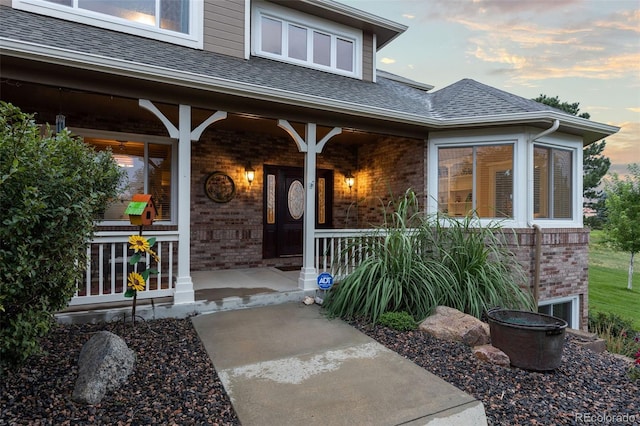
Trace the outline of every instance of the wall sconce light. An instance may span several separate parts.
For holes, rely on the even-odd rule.
[[[347,171],[347,172],[345,175],[345,182],[349,188],[350,192],[354,184],[355,180],[354,176],[351,173],[351,171]]]
[[[252,165],[248,165],[245,169],[245,175],[249,185],[250,187],[255,177],[255,170],[250,166]]]

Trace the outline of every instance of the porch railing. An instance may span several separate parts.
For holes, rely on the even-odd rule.
[[[158,274],[149,276],[145,290],[138,292],[137,299],[143,299],[172,296],[174,292],[174,270],[177,270],[177,248],[178,237],[177,232],[163,232],[155,232],[149,235],[156,237],[156,244],[154,248],[161,262],[156,262],[148,255],[141,258],[140,265],[130,265],[129,260],[133,252],[128,249],[128,241],[129,233],[125,234],[121,232],[98,232],[87,248],[87,265],[83,280],[78,285],[76,293],[70,302],[70,306],[98,303],[125,301],[124,293],[127,289],[127,280],[129,272],[140,269],[147,265],[158,270]]]
[[[343,278],[353,272],[356,266],[368,255],[367,250],[366,238],[379,238],[374,235],[374,230],[370,229],[333,229],[329,230],[316,230],[314,235],[315,243],[315,267],[318,273],[323,272],[330,272],[336,280]],[[376,235],[380,235],[380,230],[375,230]]]

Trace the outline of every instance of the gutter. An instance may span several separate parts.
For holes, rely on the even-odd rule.
[[[534,275],[533,292],[534,306],[537,313],[538,307],[540,285],[542,246],[542,232],[540,226],[530,222],[527,224],[534,229],[535,241],[534,264]],[[531,147],[530,153],[533,148],[533,143],[537,140],[558,130],[560,123],[560,119],[555,119],[551,127],[529,138],[527,145]],[[533,170],[529,170],[528,177],[528,188],[532,193],[533,187]],[[533,219],[533,210],[532,201],[528,201],[528,211],[527,216]]]

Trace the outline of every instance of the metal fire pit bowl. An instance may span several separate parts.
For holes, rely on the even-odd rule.
[[[562,319],[547,315],[538,313],[523,311],[500,309],[492,309],[487,314],[489,321],[491,340],[492,345],[501,350],[510,357],[511,363],[514,367],[530,370],[541,371],[553,370],[560,366],[565,337],[565,330],[568,324]]]

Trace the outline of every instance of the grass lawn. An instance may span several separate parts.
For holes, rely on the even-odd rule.
[[[627,283],[629,260],[630,254],[615,251],[605,245],[603,231],[591,231],[589,253],[589,311],[611,312],[633,321],[636,330],[640,330],[640,255],[636,255],[633,280],[633,291],[627,290]]]

